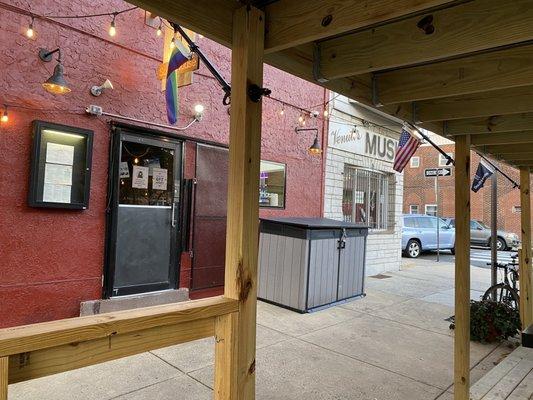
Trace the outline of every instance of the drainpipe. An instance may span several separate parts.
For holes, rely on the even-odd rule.
[[[321,186],[320,207],[320,211],[319,215],[323,217],[324,216],[325,190],[325,179],[326,173],[325,169],[326,163],[326,156],[327,144],[329,128],[329,117],[330,113],[328,113],[328,118],[323,117],[322,130],[322,150],[321,169]],[[325,88],[323,90],[323,105],[329,100],[329,90]],[[329,109],[329,102],[327,106]]]

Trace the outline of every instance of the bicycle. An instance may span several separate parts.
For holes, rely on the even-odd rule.
[[[518,254],[511,256],[512,261],[509,263],[496,263],[497,268],[503,269],[504,273],[504,279],[503,281],[488,288],[483,296],[483,300],[494,300],[498,302],[506,304],[514,309],[519,310],[519,291],[517,283],[519,281],[518,264],[517,260]],[[487,265],[491,265],[491,263],[487,263]]]

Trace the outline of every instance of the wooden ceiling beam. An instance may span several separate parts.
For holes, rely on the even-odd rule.
[[[494,145],[476,146],[478,150],[483,152],[492,154],[498,157],[503,157],[507,154],[513,154],[526,153],[533,152],[533,144],[514,144]]]
[[[412,103],[403,103],[396,106],[402,110],[412,110],[414,105],[415,120],[424,122],[433,121],[439,121],[492,116],[533,112],[533,86],[515,88],[470,94],[469,95],[455,96],[444,98],[428,100]]]
[[[530,0],[516,0],[503,2],[499,0],[475,0],[426,14],[433,17],[434,34],[427,34],[417,26],[422,18],[418,16],[387,24],[370,29],[326,40],[320,43],[320,60],[321,74],[328,79],[332,79],[446,59],[488,49],[517,43],[533,39],[533,8]]]
[[[453,96],[530,85],[533,80],[533,45],[525,45],[502,50],[493,51],[457,59],[390,71],[376,74],[377,86],[377,100],[382,104],[399,103]]]
[[[533,160],[533,152],[521,152],[517,153],[501,153],[497,154],[497,157],[500,158],[504,159],[508,161],[521,160]]]
[[[456,3],[456,0],[362,0],[358,1],[348,0],[280,0],[265,7],[267,35],[266,33],[265,52],[267,54],[315,41],[400,18],[452,3]]]
[[[533,143],[533,131],[520,131],[522,132],[500,133],[481,134],[475,135],[471,135],[471,141],[472,145],[477,146],[494,145],[517,144],[524,144]]]
[[[533,129],[533,113],[521,113],[523,114],[501,115],[495,115],[487,117],[465,119],[459,120],[446,121],[446,134],[450,135],[467,134],[473,134],[501,132],[520,131]]]

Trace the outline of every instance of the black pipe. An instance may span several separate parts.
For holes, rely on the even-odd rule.
[[[223,105],[229,105],[231,100],[231,85],[227,82],[216,68],[193,41],[190,38],[181,27],[180,25],[171,22],[170,23],[174,30],[179,32],[182,37],[184,38],[192,52],[196,53],[212,74],[219,83],[225,93],[223,100]]]
[[[455,162],[453,158],[443,150],[436,144],[426,135],[418,129],[415,125],[408,121],[405,121],[406,123],[407,124],[418,132],[422,138],[435,148],[440,153],[447,159],[447,165],[455,165]]]
[[[494,169],[500,173],[508,180],[512,183],[513,187],[513,188],[517,188],[520,189],[520,185],[505,173],[494,164],[488,159],[482,155],[477,152],[476,153],[480,158],[484,160],[491,165]]]

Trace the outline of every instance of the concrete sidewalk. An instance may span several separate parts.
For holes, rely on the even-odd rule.
[[[451,400],[453,345],[453,333],[444,319],[453,315],[453,264],[404,260],[403,271],[366,279],[367,297],[314,313],[301,315],[263,302],[258,304],[257,372],[257,398],[305,400],[322,399],[401,400]],[[214,340],[210,338],[57,375],[10,386],[10,399],[95,399],[148,400],[161,399],[200,400],[212,398]],[[473,342],[471,348],[473,383],[484,375],[513,350],[506,345],[482,345]],[[472,298],[478,298],[490,283],[490,269],[472,268]]]

